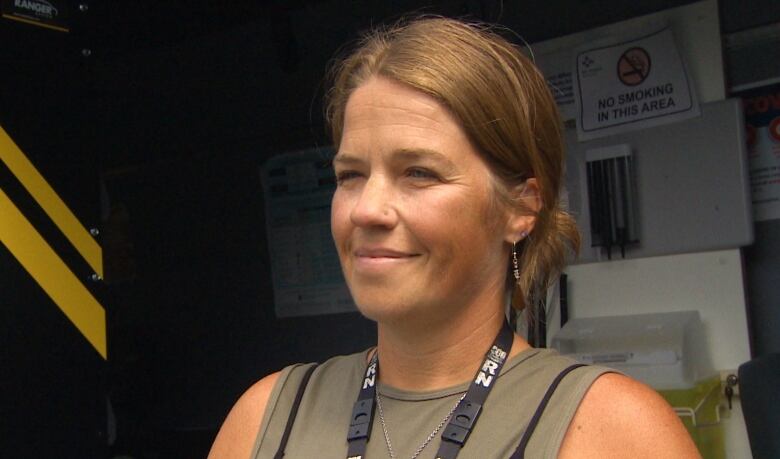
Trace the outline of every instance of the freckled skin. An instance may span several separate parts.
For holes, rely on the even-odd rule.
[[[433,98],[403,85],[380,78],[374,78],[356,90],[347,102],[342,139],[334,165],[339,184],[332,203],[332,231],[346,280],[357,305],[366,316],[381,323],[398,323],[410,318],[422,327],[441,322],[441,318],[466,311],[472,314],[500,308],[506,266],[505,217],[493,204],[489,170],[452,116]],[[405,255],[396,259],[368,258],[356,255],[362,246],[388,248]]]

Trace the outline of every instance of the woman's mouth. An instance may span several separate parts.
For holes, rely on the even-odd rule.
[[[418,256],[420,254],[383,247],[363,247],[354,251],[354,257],[358,265],[368,268],[374,266],[387,266],[405,262]]]

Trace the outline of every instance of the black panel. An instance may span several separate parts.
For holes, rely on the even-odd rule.
[[[740,0],[722,0],[718,2],[720,9],[720,13],[723,31],[727,33],[735,32],[780,21],[780,7],[776,0],[752,0],[748,1]]]
[[[4,457],[22,458],[60,457],[103,458],[106,452],[106,411],[104,361],[83,336],[48,297],[4,246],[0,244],[0,279],[3,305],[0,309],[0,333],[2,345],[0,352],[0,403],[3,413],[0,417],[0,447]]]
[[[748,296],[748,317],[751,327],[752,354],[756,357],[780,352],[780,306],[780,267],[778,263],[780,259],[780,244],[777,237],[780,232],[780,221],[776,220],[757,222],[755,226],[755,243],[745,250],[746,280]]]
[[[0,447],[3,457],[22,458],[60,457],[105,458],[107,453],[106,364],[99,354],[2,244],[0,244],[0,404]],[[0,69],[0,124],[87,228],[99,222],[98,167],[94,151],[83,146],[89,130],[84,102],[87,82],[77,33],[65,34],[2,19],[0,23]],[[0,186],[77,277],[103,302],[99,286],[86,280],[93,271],[4,164],[0,164]]]

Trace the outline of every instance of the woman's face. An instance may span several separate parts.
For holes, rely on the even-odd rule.
[[[338,185],[332,204],[332,231],[345,277],[355,302],[364,315],[379,322],[400,320],[411,316],[423,322],[474,304],[497,303],[489,307],[501,307],[508,259],[506,241],[512,240],[505,215],[494,197],[489,170],[450,113],[434,99],[416,90],[384,78],[373,78],[354,91],[347,103],[341,143],[334,162]]]

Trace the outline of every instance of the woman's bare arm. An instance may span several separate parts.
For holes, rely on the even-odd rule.
[[[208,459],[246,459],[250,456],[264,413],[268,400],[280,373],[276,372],[262,379],[249,388],[240,398],[232,408],[220,429],[212,446]]]
[[[662,459],[667,458],[681,459],[701,457],[696,447],[679,418],[664,399],[655,391],[641,383],[619,374],[609,373],[600,377],[595,381],[582,401],[568,429],[559,453],[559,458],[620,458],[629,457],[633,459],[646,458]]]

